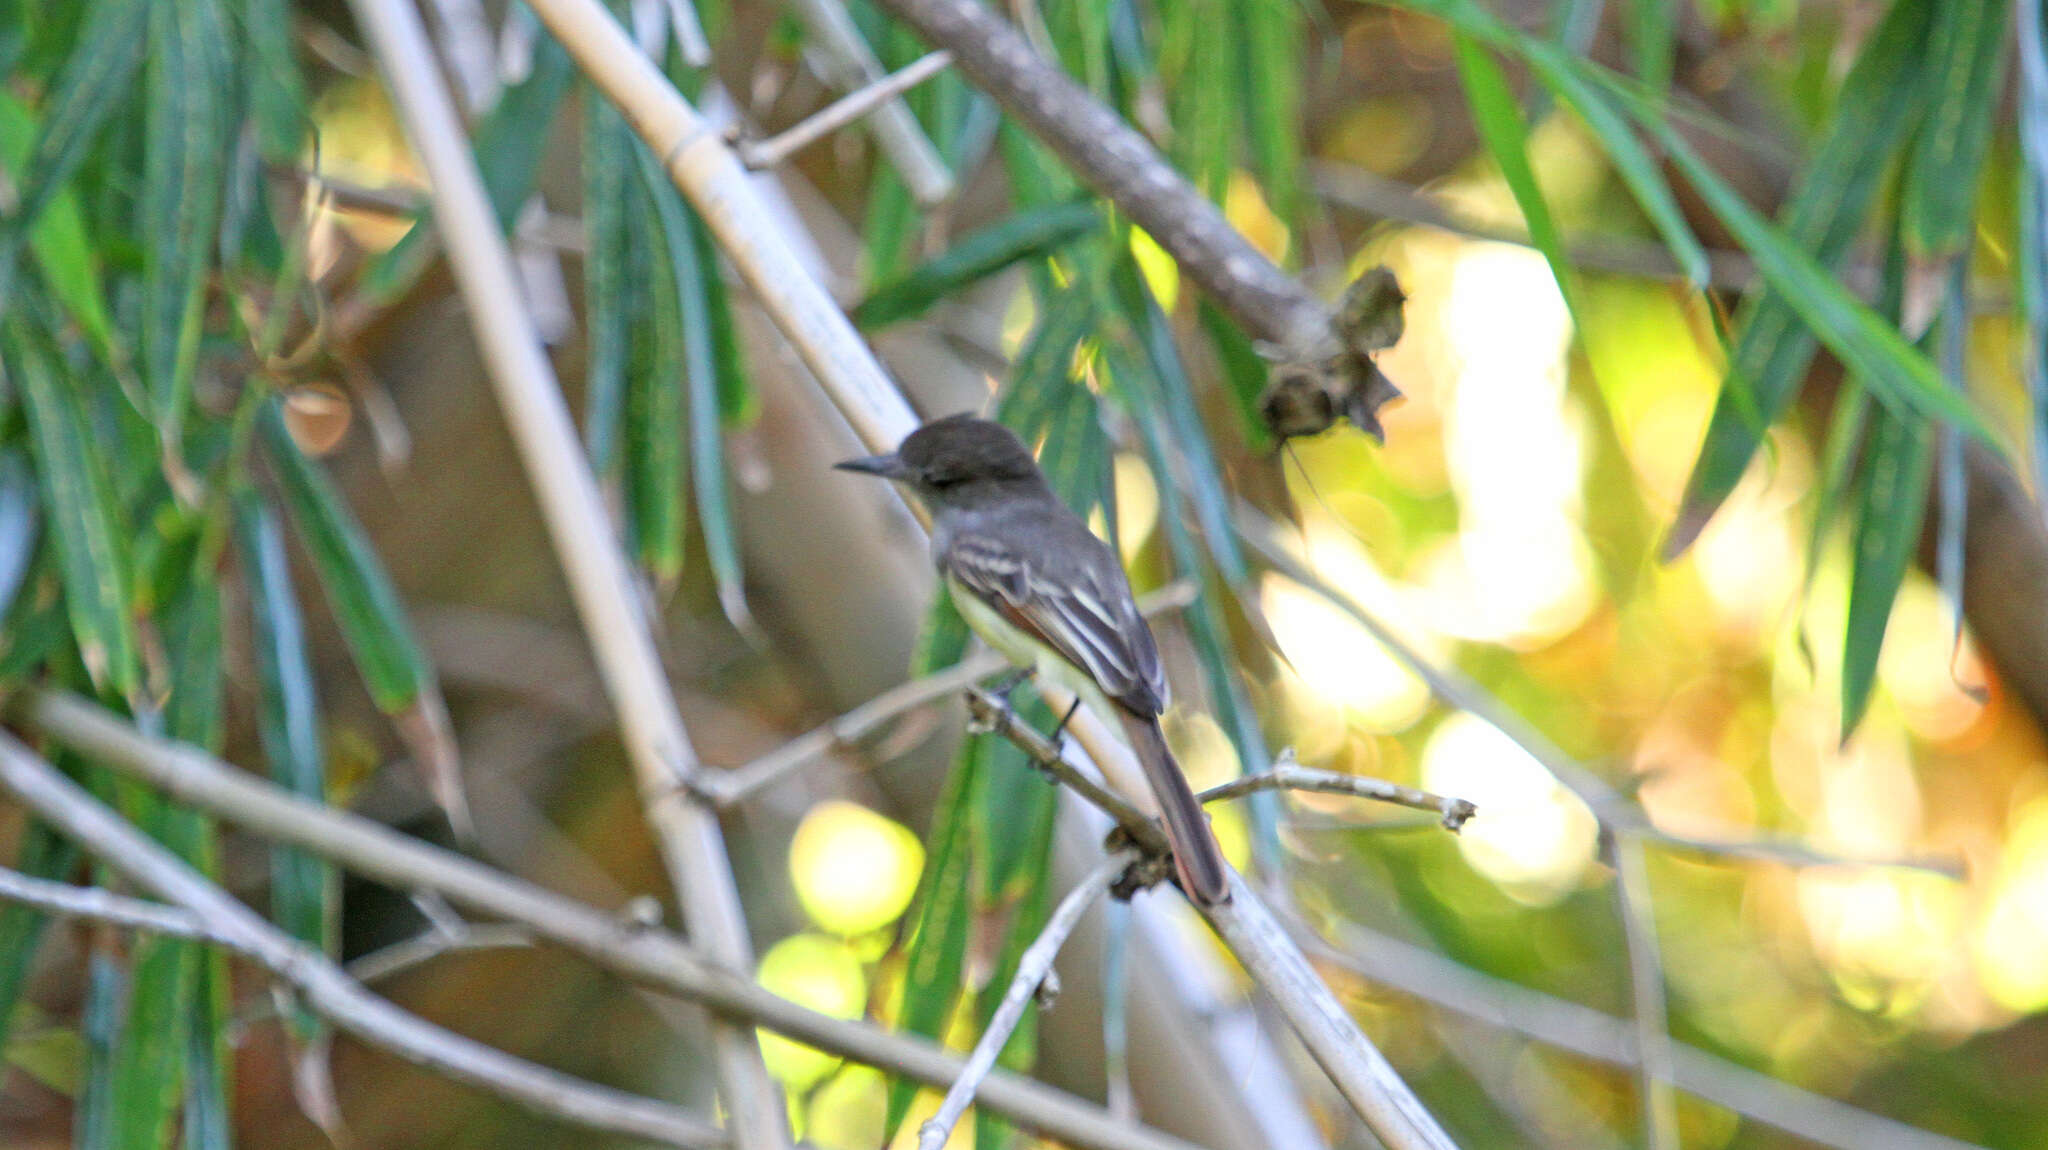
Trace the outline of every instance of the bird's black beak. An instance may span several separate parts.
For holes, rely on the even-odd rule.
[[[835,464],[835,469],[871,475],[893,480],[902,480],[910,477],[911,470],[896,453],[891,453],[848,460]]]

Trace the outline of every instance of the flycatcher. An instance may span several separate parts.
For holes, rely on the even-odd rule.
[[[836,467],[906,483],[931,512],[933,557],[965,622],[988,644],[1016,664],[1070,690],[1105,720],[1117,720],[1158,802],[1181,885],[1195,902],[1211,906],[1229,899],[1226,866],[1201,809],[1167,746],[1158,720],[1168,701],[1168,688],[1153,635],[1137,607],[1118,556],[1053,492],[1027,446],[1005,426],[962,414],[930,422],[907,437],[895,453],[841,462]]]

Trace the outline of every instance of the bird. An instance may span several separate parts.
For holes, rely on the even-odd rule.
[[[1139,763],[1158,805],[1180,885],[1190,900],[1203,907],[1229,901],[1229,871],[1200,806],[1169,748],[1159,721],[1171,698],[1155,639],[1138,608],[1118,556],[1054,492],[1024,441],[1000,423],[961,413],[931,421],[909,434],[895,452],[836,463],[838,469],[887,479],[905,485],[931,513],[931,555],[963,619],[980,638],[1019,669],[1064,687],[1120,731]]]

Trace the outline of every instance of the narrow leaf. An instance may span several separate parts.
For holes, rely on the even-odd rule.
[[[1909,251],[1919,256],[1945,258],[1962,253],[1972,240],[1981,173],[1999,103],[1996,94],[2003,85],[2007,0],[1973,0],[1937,5],[1931,43],[1925,48],[1930,90],[1924,120],[1910,156],[1901,210],[1902,222]]]
[[[1677,7],[1668,0],[1629,0],[1624,30],[1638,80],[1653,93],[1662,94],[1668,90],[1671,83],[1676,32]]]
[[[185,940],[146,936],[135,941],[129,999],[114,1043],[110,1085],[112,1126],[112,1147],[159,1147],[165,1144],[183,1092],[192,1000],[198,957],[196,945]]]
[[[588,84],[583,90],[582,183],[585,240],[584,271],[586,353],[584,435],[592,467],[600,474],[612,473],[626,393],[630,333],[643,317],[642,302],[632,293],[629,265],[632,236],[628,219],[628,182],[635,177],[631,130],[615,107]]]
[[[110,370],[119,370],[122,360],[102,283],[98,255],[90,243],[76,199],[68,189],[58,189],[47,199],[45,207],[29,227],[28,243],[44,284]],[[36,117],[24,103],[0,90],[0,161],[9,171],[20,172],[28,165],[37,134]]]
[[[79,1150],[111,1150],[115,1145],[115,1110],[114,1077],[116,1045],[126,1004],[129,974],[105,946],[95,945],[87,958],[86,995],[81,1028],[85,1043],[85,1076],[73,1117],[73,1145]]]
[[[1878,658],[1891,611],[1907,567],[1919,541],[1932,459],[1934,428],[1926,422],[1879,405],[1873,409],[1873,422],[1862,477],[1853,557],[1848,622],[1843,658],[1842,738],[1846,742],[1866,712],[1875,681]]]
[[[1521,211],[1534,244],[1548,262],[1563,298],[1575,316],[1578,312],[1573,278],[1564,247],[1528,156],[1526,126],[1509,82],[1489,50],[1467,35],[1459,34],[1455,41],[1455,60],[1477,130]]]
[[[905,961],[903,1003],[896,1027],[905,1032],[935,1038],[943,1032],[959,996],[972,917],[969,895],[971,847],[968,834],[972,821],[972,801],[978,775],[985,769],[995,741],[986,735],[972,735],[964,742],[937,806]],[[918,1083],[900,1077],[891,1083],[886,1113],[884,1143],[891,1142],[917,1093]]]
[[[65,592],[65,604],[85,668],[99,689],[126,697],[138,684],[138,649],[125,598],[130,576],[124,534],[116,525],[123,522],[102,466],[103,450],[89,431],[79,403],[82,389],[77,380],[60,378],[55,361],[18,315],[0,333],[8,374],[22,397]]]
[[[1299,213],[1302,127],[1300,122],[1303,74],[1299,51],[1302,40],[1302,7],[1296,0],[1237,0],[1234,4],[1244,81],[1244,136],[1254,170],[1258,173],[1271,207],[1279,218],[1293,227]]]
[[[740,550],[727,481],[725,445],[723,436],[725,355],[737,354],[736,344],[721,348],[720,319],[714,306],[712,284],[717,283],[717,298],[723,299],[723,283],[718,281],[716,251],[708,229],[696,212],[677,198],[681,221],[671,241],[681,312],[688,403],[691,485],[699,527],[705,542],[706,560],[724,615],[741,634],[759,637],[759,633],[746,600]]]
[[[1209,338],[1222,370],[1226,388],[1240,417],[1240,426],[1251,448],[1262,453],[1272,450],[1276,445],[1261,411],[1261,401],[1266,391],[1270,376],[1269,365],[1258,354],[1251,339],[1227,316],[1206,299],[1198,303],[1198,320]]]
[[[685,270],[677,266],[678,257],[688,259],[693,250],[677,237],[687,229],[677,193],[644,148],[637,147],[640,196],[653,207],[654,236],[646,237],[653,254],[648,278],[649,314],[635,346],[625,423],[625,501],[636,555],[659,586],[671,589],[682,575],[686,534],[685,400],[691,350],[686,344],[679,285]]]
[[[896,281],[875,290],[852,311],[853,320],[871,331],[921,314],[942,299],[952,296],[967,286],[1019,262],[1050,255],[1078,239],[1100,230],[1102,215],[1091,203],[1064,202],[1025,210],[962,238],[945,252]]]
[[[1844,258],[1862,227],[1887,171],[1918,119],[1923,91],[1921,67],[1929,6],[1900,0],[1873,34],[1844,83],[1834,115],[1783,215],[1783,232],[1767,225],[1661,117],[1644,121],[1715,212],[1756,260],[1769,290],[1747,305],[1729,373],[1665,551],[1667,558],[1683,552],[1739,481],[1772,422],[1789,406],[1812,358],[1815,334],[1881,393],[1898,400],[1913,392],[1925,403],[1938,393],[1940,411],[1975,423],[1931,367],[1896,331],[1858,304],[1828,271]]]
[[[462,785],[459,749],[449,732],[445,705],[434,669],[418,643],[390,578],[346,503],[318,467],[299,450],[283,420],[281,400],[265,400],[257,417],[257,434],[276,474],[283,503],[312,564],[329,606],[373,701],[389,717],[426,773],[426,783],[459,837],[468,837],[470,822]]]
[[[0,619],[5,617],[29,572],[39,535],[40,515],[34,475],[24,454],[14,448],[0,448]]]
[[[216,0],[161,0],[150,5],[149,50],[145,80],[146,127],[143,183],[138,203],[143,250],[142,308],[138,337],[142,375],[150,396],[152,421],[168,444],[178,443],[197,363],[210,257],[215,250],[224,182],[221,167],[228,140],[226,101],[232,88],[227,21]]]
[[[702,265],[705,298],[709,308],[717,373],[717,394],[720,419],[728,430],[750,426],[759,416],[759,400],[751,385],[743,353],[743,343],[732,309],[729,289],[716,256],[719,247],[698,217],[699,248],[708,255]]]
[[[288,0],[241,0],[242,28],[246,39],[248,98],[263,157],[275,163],[297,163],[303,141],[312,124],[304,83],[297,61],[292,20],[293,9]]]
[[[307,652],[303,624],[293,590],[281,524],[275,511],[246,491],[236,500],[236,530],[243,577],[252,616],[259,690],[258,733],[273,780],[298,795],[324,804],[326,767],[316,691]],[[272,917],[292,936],[324,948],[328,941],[330,868],[318,858],[294,847],[272,848]]]
[[[1025,847],[1003,879],[1002,889],[1018,900],[996,964],[975,1005],[978,1030],[985,1030],[1015,977],[1023,956],[1043,928],[1049,910],[1053,885],[1052,866],[1057,790],[1020,763],[1016,765],[1036,791],[1028,805],[1013,812],[1012,819],[1025,827]],[[997,1055],[997,1066],[1016,1073],[1028,1073],[1036,1061],[1039,1006],[1034,1000]],[[977,1107],[975,1147],[990,1150],[1010,1144],[1015,1136],[1010,1124],[995,1113]]]
[[[143,58],[150,5],[146,0],[90,0],[80,35],[42,106],[42,126],[32,157],[21,170],[18,206],[6,222],[6,251],[10,260],[20,229],[33,223],[53,198],[67,185],[112,112],[125,102]]]
[[[49,920],[44,913],[19,904],[0,905],[0,1050],[6,1050],[16,1009]],[[80,858],[74,845],[37,819],[28,819],[24,825],[14,869],[33,877],[55,880],[66,879]]]

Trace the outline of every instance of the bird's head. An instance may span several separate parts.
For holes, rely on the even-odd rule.
[[[927,423],[906,437],[896,452],[844,461],[835,465],[839,469],[886,478],[909,485],[930,506],[973,506],[995,493],[1044,490],[1044,479],[1029,448],[1006,426],[962,413]]]

